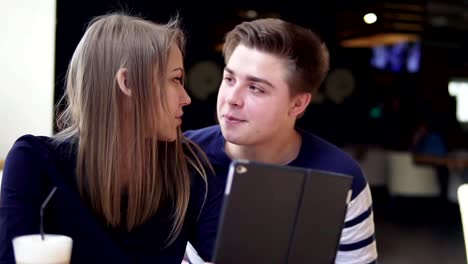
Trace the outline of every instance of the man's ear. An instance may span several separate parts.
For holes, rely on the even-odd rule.
[[[116,79],[120,90],[126,95],[129,96],[131,96],[131,90],[128,86],[128,80],[127,82],[128,74],[128,70],[125,68],[120,68],[117,73],[116,75]]]
[[[300,117],[304,112],[311,101],[312,95],[311,93],[301,93],[294,96],[291,102],[291,107],[289,113],[291,115],[296,117]]]

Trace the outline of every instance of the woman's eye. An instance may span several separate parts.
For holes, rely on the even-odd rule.
[[[180,84],[183,84],[183,77],[178,77],[174,78],[174,80]]]

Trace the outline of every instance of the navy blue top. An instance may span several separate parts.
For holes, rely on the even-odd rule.
[[[167,247],[165,243],[172,225],[171,214],[172,209],[170,205],[164,206],[151,218],[130,232],[123,229],[109,227],[93,213],[87,203],[80,197],[75,180],[76,147],[69,143],[52,144],[51,138],[26,135],[17,140],[7,156],[3,174],[0,205],[0,263],[14,263],[14,258],[11,241],[15,236],[39,233],[40,206],[55,185],[57,190],[44,211],[45,233],[69,235],[73,240],[72,263],[181,263],[183,258],[187,242],[190,241],[204,259],[210,259],[215,238],[219,209],[223,193],[216,193],[213,183],[213,176],[208,175],[208,191],[206,201],[203,205],[206,191],[205,183],[201,176],[192,176],[190,200],[184,224],[181,233],[171,245]]]
[[[353,177],[351,202],[349,203],[343,230],[341,235],[339,251],[337,252],[336,263],[373,263],[377,258],[372,208],[372,201],[370,189],[359,165],[356,161],[343,151],[334,145],[312,134],[298,129],[297,131],[301,134],[302,140],[302,144],[297,158],[287,165],[346,174]],[[225,140],[218,125],[196,130],[190,130],[185,132],[185,136],[195,142],[204,150],[213,166],[217,175],[215,180],[220,188],[224,189],[227,179],[229,167],[231,160],[225,151]]]

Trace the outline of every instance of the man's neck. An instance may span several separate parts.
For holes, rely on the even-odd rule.
[[[291,133],[280,138],[275,138],[275,140],[271,140],[262,144],[252,145],[237,145],[226,141],[225,146],[225,150],[228,156],[232,159],[244,159],[261,162],[285,165],[293,161],[298,156],[302,142],[302,136],[295,130],[291,132]]]

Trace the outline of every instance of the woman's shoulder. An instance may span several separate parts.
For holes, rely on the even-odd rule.
[[[52,138],[44,136],[38,136],[27,134],[18,138],[14,143],[10,151],[9,152],[9,156],[19,153],[37,154],[41,154],[46,155],[48,148],[52,141]]]
[[[51,137],[45,136],[39,136],[27,134],[18,138],[14,143],[12,147],[8,153],[6,159],[6,166],[10,163],[16,163],[20,162],[31,163],[36,163],[51,162],[50,159],[60,159],[60,157],[64,157],[64,152],[70,149],[71,143],[66,140],[62,141],[58,141]]]
[[[14,193],[27,193],[33,196],[40,194],[48,179],[46,179],[48,165],[56,162],[49,160],[50,152],[48,146],[52,139],[48,137],[34,136],[29,134],[20,137],[16,140],[7,155],[3,169],[2,192],[9,190]]]
[[[44,165],[48,160],[49,152],[47,145],[49,144],[50,138],[46,137],[38,136],[28,134],[20,137],[16,140],[11,148],[8,153],[6,157],[4,169],[4,176],[8,175],[9,172],[15,172],[16,175],[20,171],[22,172],[39,171]]]

